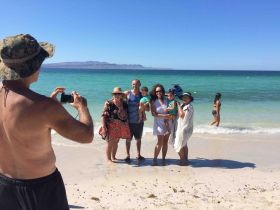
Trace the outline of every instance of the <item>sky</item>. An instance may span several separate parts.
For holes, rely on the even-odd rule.
[[[74,61],[102,61],[120,64],[140,64],[147,67],[199,70],[205,69],[214,70],[280,70],[280,0],[274,0],[66,0],[34,0],[24,1],[20,0],[14,1],[0,0],[1,10],[0,15],[1,21],[0,38],[21,33],[29,33],[39,41],[47,41],[56,45],[56,51],[54,57],[44,62],[48,63]]]

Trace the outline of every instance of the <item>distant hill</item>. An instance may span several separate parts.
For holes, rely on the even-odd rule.
[[[57,63],[43,64],[43,67],[50,68],[68,68],[77,69],[75,68],[84,69],[140,69],[138,70],[145,69],[158,69],[160,68],[145,67],[139,64],[115,64],[106,62],[92,61],[88,61],[84,62],[63,62]]]

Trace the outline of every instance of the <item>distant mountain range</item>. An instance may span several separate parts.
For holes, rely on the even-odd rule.
[[[75,68],[82,69],[140,69],[138,70],[147,69],[163,69],[167,70],[167,68],[161,68],[145,67],[139,64],[117,64],[105,62],[93,61],[88,61],[84,62],[63,62],[57,63],[43,64],[43,67],[50,68],[66,68],[77,69]]]

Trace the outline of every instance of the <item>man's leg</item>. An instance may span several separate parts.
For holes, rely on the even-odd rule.
[[[141,153],[141,139],[134,139],[136,140],[137,154],[138,160],[141,156],[142,158]]]
[[[130,153],[131,141],[130,139],[126,139],[126,149],[127,157],[130,157]]]
[[[144,123],[140,123],[135,125],[137,126],[135,129],[135,137],[137,149],[137,156],[138,160],[142,160],[146,159],[142,156],[141,155],[141,140],[143,131]]]
[[[131,139],[132,140],[134,133],[134,129],[133,124],[129,124],[130,134],[131,134],[130,138],[131,137],[130,139],[126,139],[126,151],[127,155],[125,159],[124,160],[128,163],[130,163],[131,162],[130,155]]]

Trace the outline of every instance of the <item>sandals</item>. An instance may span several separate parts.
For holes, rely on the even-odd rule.
[[[139,156],[135,158],[139,161],[143,161],[146,159],[144,157],[140,155],[141,156]],[[127,163],[131,163],[131,160],[129,156],[128,156],[123,160]]]
[[[123,160],[127,163],[131,163],[131,160],[129,156],[128,156]]]
[[[144,161],[146,159],[144,157],[140,155],[141,156],[139,156],[135,158],[139,161]]]

